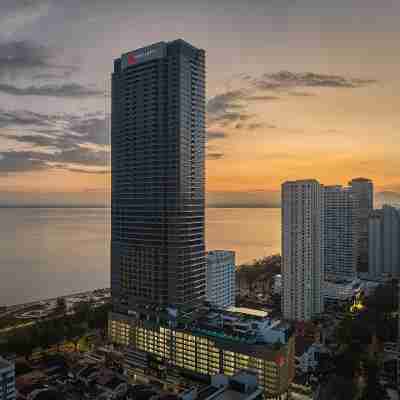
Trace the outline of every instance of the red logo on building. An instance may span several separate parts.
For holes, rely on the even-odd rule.
[[[136,64],[137,61],[133,53],[129,53],[127,57],[128,65],[131,65]]]
[[[280,367],[282,367],[285,363],[285,357],[281,355],[279,356],[275,359],[276,364]]]

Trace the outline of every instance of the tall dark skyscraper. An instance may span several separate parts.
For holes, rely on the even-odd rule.
[[[373,210],[374,192],[373,182],[369,179],[363,178],[356,178],[349,183],[354,203],[354,221],[353,225],[354,229],[353,236],[355,243],[356,258],[357,272],[368,272],[368,238],[369,216]]]
[[[205,186],[204,170],[205,148],[205,52],[181,40],[171,42],[162,42],[129,52],[114,61],[114,71],[112,75],[112,118],[111,131],[112,153],[112,214],[111,285],[115,311],[124,313],[132,311],[137,312],[169,306],[180,307],[194,305],[205,299],[206,271],[204,234]]]

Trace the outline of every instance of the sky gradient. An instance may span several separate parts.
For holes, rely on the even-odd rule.
[[[231,0],[195,1],[171,0],[30,0],[1,0],[0,12],[0,203],[97,204],[103,204],[110,186],[108,163],[110,147],[107,132],[110,103],[109,98],[112,61],[122,53],[155,42],[182,38],[207,51],[207,128],[207,180],[208,202],[214,205],[278,205],[280,183],[287,179],[316,178],[327,184],[345,184],[353,177],[364,176],[373,179],[378,192],[385,192],[388,199],[400,200],[400,122],[399,103],[400,81],[398,77],[400,29],[398,22],[400,3],[394,0],[373,1],[369,0],[250,0],[246,2]]]

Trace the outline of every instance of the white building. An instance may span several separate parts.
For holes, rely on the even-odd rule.
[[[272,288],[273,294],[277,295],[281,295],[282,291],[282,275],[280,274],[276,274],[278,275],[274,275],[273,280],[273,286]]]
[[[311,319],[323,311],[322,293],[321,289],[324,269],[324,244],[323,223],[324,216],[323,207],[324,199],[322,187],[317,180],[304,180],[302,181],[287,182],[282,185],[282,256],[283,294],[283,313],[285,318],[291,320],[306,321]]]
[[[354,216],[354,202],[351,188],[339,186],[324,186],[324,232],[325,238],[324,242],[325,248],[324,252],[325,256],[324,266],[325,270],[324,278],[330,280],[343,279],[343,278],[351,280],[355,278],[357,274],[356,267],[357,262],[355,241],[353,236],[354,232],[353,226]]]
[[[398,276],[400,272],[400,211],[393,207],[385,205],[382,209],[373,211],[370,215],[369,220],[369,274],[373,277],[377,277],[386,275]]]
[[[242,370],[232,376],[229,376],[221,374],[212,376],[211,379],[210,385],[199,390],[197,388],[189,389],[179,394],[178,397],[181,400],[261,400],[265,397],[262,388],[258,385],[257,378],[257,374]]]
[[[357,295],[364,289],[364,285],[362,281],[358,279],[354,279],[353,281],[345,281],[347,280],[339,281],[325,281],[323,289],[323,296],[325,304],[328,302],[344,302],[349,301]]]
[[[295,352],[295,363],[296,369],[298,373],[307,373],[315,370],[319,363],[320,355],[324,350],[322,345],[318,343],[313,343],[304,339],[300,337],[296,337]]]
[[[15,375],[15,365],[12,363],[0,357],[0,400],[16,400]]]
[[[207,300],[212,304],[220,308],[227,308],[235,305],[236,285],[236,279],[235,254],[233,251],[219,250],[215,250],[207,253]]]

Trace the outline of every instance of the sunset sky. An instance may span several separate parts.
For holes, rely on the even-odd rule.
[[[208,102],[207,183],[209,204],[246,205],[277,205],[281,181],[314,177],[327,184],[345,184],[353,177],[363,176],[373,179],[378,192],[400,192],[400,82],[399,78],[400,4],[399,0],[251,0],[245,1],[225,0],[0,0],[0,203],[102,204],[110,184],[108,168],[109,147],[106,132],[110,101],[104,94],[109,92],[112,61],[122,53],[151,43],[182,38],[207,51],[207,96]]]

